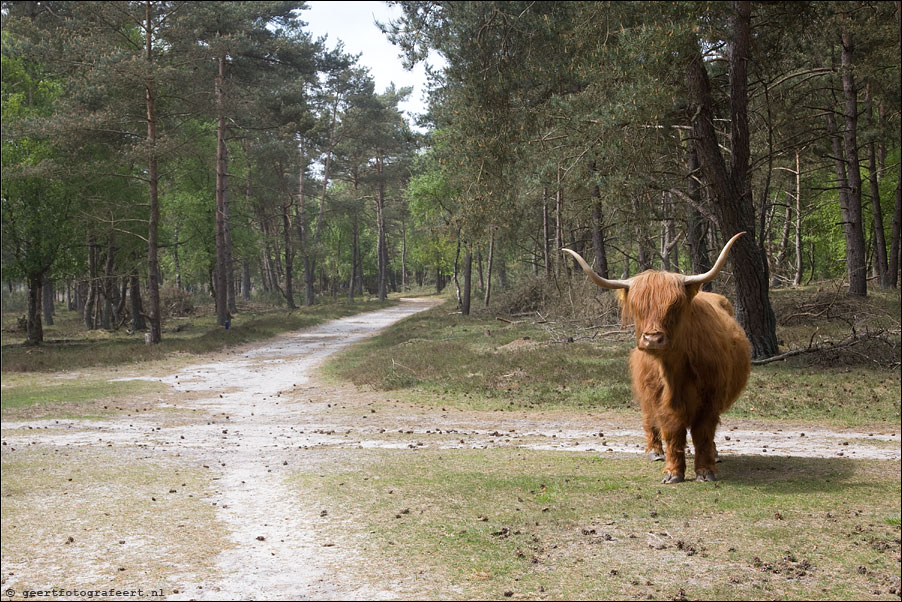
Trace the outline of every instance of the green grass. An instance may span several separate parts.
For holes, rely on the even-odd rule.
[[[369,562],[357,568],[362,578],[393,574],[403,595],[439,599],[637,599],[641,598],[748,599],[893,599],[890,589],[899,585],[899,463],[825,459],[732,457],[721,466],[721,482],[658,485],[660,466],[638,458],[498,449],[439,451],[359,451],[334,459],[328,472],[296,472],[293,483],[305,503],[319,503],[328,515],[318,527],[320,537],[332,542],[349,533],[366,533],[362,543]]]
[[[326,366],[327,374],[363,386],[392,391],[412,401],[472,409],[567,409],[634,413],[637,409],[631,396],[627,359],[633,345],[631,334],[616,334],[570,343],[553,341],[547,325],[525,321],[509,325],[498,321],[490,314],[462,318],[449,303],[401,322],[379,335],[334,357]],[[783,362],[754,367],[747,388],[728,415],[744,418],[789,420],[840,425],[898,424],[900,420],[900,373],[897,365],[887,367],[885,343],[875,341],[877,362],[857,349],[848,355],[833,353],[798,356]],[[815,327],[782,329],[779,334],[790,347],[806,346],[815,328],[840,334],[836,321],[826,320]],[[876,297],[861,305],[884,317],[898,305],[892,296]],[[782,292],[781,304],[787,312],[806,292]],[[573,333],[594,333],[571,326]],[[889,353],[899,354],[899,345]]]
[[[232,346],[262,340],[286,332],[312,326],[330,320],[397,303],[396,299],[384,303],[361,301],[353,303],[336,302],[295,309],[244,309],[232,319],[229,331],[215,325],[215,316],[207,312],[196,316],[167,320],[164,324],[162,344],[151,346],[145,344],[142,332],[130,336],[123,328],[117,331],[85,330],[77,312],[59,311],[55,325],[44,329],[45,344],[35,347],[23,347],[24,334],[9,332],[10,324],[15,324],[15,314],[3,314],[4,329],[0,363],[3,372],[41,372],[68,371],[95,366],[113,366],[134,365],[163,359],[178,354],[198,354],[216,351]]]
[[[111,382],[107,379],[94,379],[58,380],[54,382],[37,384],[30,380],[13,385],[4,384],[0,402],[3,412],[28,408],[36,405],[65,403],[73,404],[138,395],[144,393],[168,390],[168,386],[158,382],[140,381],[121,381]]]
[[[527,408],[603,408],[613,409],[629,407],[629,379],[624,367],[630,346],[622,342],[602,347],[586,343],[551,343],[547,331],[527,323],[506,325],[490,317],[464,317],[449,313],[450,303],[412,317],[340,355],[326,366],[327,374],[364,386],[387,390],[413,390],[441,403],[476,409]]]

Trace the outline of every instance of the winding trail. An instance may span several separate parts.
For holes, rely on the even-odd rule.
[[[248,351],[231,361],[192,366],[163,380],[179,391],[207,391],[217,394],[194,401],[194,405],[215,416],[226,416],[231,428],[223,428],[222,419],[213,424],[170,429],[172,437],[209,449],[217,449],[221,475],[217,502],[222,509],[221,516],[230,528],[235,547],[222,553],[219,564],[225,582],[186,592],[185,599],[232,599],[236,600],[328,598],[359,599],[391,597],[391,592],[349,591],[346,583],[330,583],[326,569],[330,554],[315,540],[309,526],[319,511],[293,495],[284,482],[286,472],[297,468],[300,450],[307,444],[303,428],[312,416],[305,404],[289,394],[303,391],[314,369],[328,356],[400,320],[432,306],[429,302],[409,301],[395,307],[336,320],[303,332],[294,333]]]

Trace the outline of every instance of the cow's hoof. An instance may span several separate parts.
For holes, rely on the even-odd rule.
[[[661,483],[668,484],[674,484],[679,483],[684,481],[684,473],[672,473],[668,471],[663,472],[665,476]]]
[[[713,471],[709,470],[704,470],[697,473],[696,476],[696,481],[717,481],[716,477]]]
[[[655,451],[650,451],[646,453],[647,459],[651,461],[662,461],[665,459],[665,455],[663,453]]]

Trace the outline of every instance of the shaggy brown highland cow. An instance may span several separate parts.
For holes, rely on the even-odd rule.
[[[629,359],[634,394],[641,407],[646,438],[646,455],[653,460],[666,459],[663,483],[679,483],[685,480],[685,454],[687,429],[691,434],[695,450],[695,480],[714,481],[716,454],[714,435],[722,414],[733,404],[745,387],[750,370],[750,345],[742,328],[735,319],[732,304],[722,295],[700,291],[701,286],[717,276],[724,264],[731,246],[743,233],[739,233],[728,241],[713,268],[705,274],[688,276],[669,272],[647,271],[626,280],[609,280],[597,275],[579,254],[565,248],[598,286],[609,289],[619,289],[624,321],[631,319],[635,322],[636,346]]]

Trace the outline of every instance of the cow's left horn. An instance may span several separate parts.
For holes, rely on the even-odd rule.
[[[684,277],[684,284],[701,284],[706,283],[714,279],[720,271],[725,263],[730,249],[734,242],[746,232],[740,232],[732,237],[726,244],[714,265],[709,271],[703,274],[687,276]]]
[[[569,253],[580,265],[586,274],[592,279],[594,283],[600,287],[608,289],[629,289],[632,280],[611,280],[604,278],[597,274],[579,254],[567,248],[562,248],[561,251]]]

